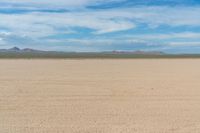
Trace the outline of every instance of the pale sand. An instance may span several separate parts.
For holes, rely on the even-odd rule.
[[[0,60],[0,133],[200,133],[200,59],[155,59],[151,60],[141,59],[135,60]]]

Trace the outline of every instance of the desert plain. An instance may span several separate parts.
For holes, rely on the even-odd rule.
[[[84,59],[79,60],[73,59],[69,60],[61,59],[36,59],[32,60],[24,59],[2,59],[0,62],[0,133],[200,133],[200,59]]]

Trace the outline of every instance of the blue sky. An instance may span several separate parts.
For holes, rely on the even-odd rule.
[[[132,51],[137,50],[162,51],[172,53],[200,53],[200,0],[0,0],[0,48],[9,48],[15,46],[22,48],[32,48],[46,50],[73,51],[98,51],[127,50]]]

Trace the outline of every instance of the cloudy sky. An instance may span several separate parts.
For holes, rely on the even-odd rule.
[[[200,0],[0,0],[0,48],[9,48],[15,46],[22,48],[30,47],[31,48],[47,50],[74,51],[101,51],[124,50],[138,50],[161,51],[173,53],[200,53]]]

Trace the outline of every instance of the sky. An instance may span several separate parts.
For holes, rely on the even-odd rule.
[[[134,51],[138,50],[151,51],[161,51],[169,53],[200,53],[200,0],[0,0],[0,49],[6,48],[10,48],[15,46],[21,48],[31,48],[45,50],[66,51],[87,52],[110,51]]]

